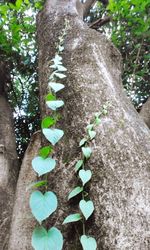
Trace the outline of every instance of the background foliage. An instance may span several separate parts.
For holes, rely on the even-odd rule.
[[[100,17],[111,16],[112,21],[98,30],[105,33],[109,36],[112,41],[121,53],[123,60],[123,84],[128,96],[130,97],[137,110],[147,98],[150,94],[150,17],[150,0],[110,0],[108,5],[106,9],[100,2],[95,6],[91,12],[91,16],[94,20]]]
[[[6,89],[10,103],[13,109],[15,124],[15,129],[17,140],[17,148],[20,159],[22,158],[32,133],[40,128],[39,121],[40,113],[39,109],[37,62],[36,31],[36,14],[42,7],[44,1],[21,0],[3,1],[0,4],[0,60],[5,61],[7,65],[8,72],[10,73],[10,79],[7,84]],[[149,52],[150,48],[150,0],[111,0],[108,6],[99,1],[91,10],[88,16],[85,20],[88,24],[100,18],[104,19],[107,15],[111,17],[111,22],[96,28],[100,32],[105,33],[112,41],[122,54],[123,62],[123,84],[127,94],[137,109],[141,107],[142,103],[145,102],[150,93],[150,56]]]

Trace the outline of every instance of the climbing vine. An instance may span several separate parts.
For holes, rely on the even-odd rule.
[[[48,116],[43,119],[41,124],[42,132],[46,139],[50,142],[49,146],[42,147],[39,151],[39,155],[35,157],[32,161],[32,166],[34,170],[38,175],[40,177],[44,175],[46,180],[41,180],[37,182],[32,184],[32,187],[45,187],[45,191],[44,193],[38,190],[31,193],[30,200],[30,207],[33,215],[36,219],[39,222],[40,226],[35,228],[32,235],[32,245],[35,250],[61,250],[63,246],[63,237],[60,231],[55,227],[50,228],[48,231],[41,223],[57,210],[58,202],[57,197],[54,192],[48,191],[48,184],[47,177],[48,173],[52,171],[56,166],[56,160],[52,156],[53,148],[58,141],[64,136],[64,131],[60,129],[56,128],[56,124],[60,117],[56,111],[64,105],[63,100],[57,99],[57,92],[62,90],[65,86],[59,81],[67,76],[64,74],[67,70],[63,65],[61,55],[64,49],[63,45],[66,34],[68,27],[68,22],[69,21],[65,20],[65,26],[60,37],[59,38],[59,42],[56,47],[57,51],[54,58],[51,61],[50,67],[53,71],[49,78],[48,86],[49,92],[45,98],[46,102],[46,106],[51,110],[51,116]]]
[[[64,224],[78,221],[82,221],[83,230],[83,234],[80,238],[80,241],[83,248],[83,250],[96,250],[97,246],[96,240],[93,237],[86,235],[86,230],[85,223],[93,213],[94,211],[94,206],[93,201],[89,198],[89,194],[85,189],[86,184],[91,180],[92,176],[92,171],[86,167],[87,163],[87,162],[90,158],[92,154],[92,150],[89,144],[94,139],[96,135],[96,131],[94,130],[96,126],[100,124],[102,115],[107,115],[109,103],[107,103],[103,106],[101,111],[95,114],[95,118],[93,120],[86,128],[87,133],[83,139],[79,142],[79,147],[81,147],[82,154],[82,158],[75,163],[75,172],[78,173],[78,176],[81,181],[82,185],[81,186],[77,186],[69,193],[68,200],[72,199],[73,198],[79,194],[82,193],[82,198],[79,203],[79,206],[81,213],[78,213],[72,214],[66,217],[63,223]]]
[[[35,250],[62,250],[63,246],[63,237],[61,232],[55,227],[51,227],[48,231],[42,224],[50,215],[56,211],[58,204],[58,200],[56,195],[53,191],[48,191],[48,173],[55,169],[56,165],[56,160],[52,156],[55,144],[57,144],[64,134],[63,130],[56,128],[57,121],[61,118],[57,112],[58,109],[64,106],[63,100],[57,99],[57,93],[66,87],[60,81],[66,77],[65,72],[68,70],[63,66],[62,57],[61,55],[64,49],[64,41],[69,24],[67,20],[65,20],[65,26],[59,39],[59,41],[56,47],[56,53],[54,58],[50,62],[50,69],[54,69],[49,78],[48,85],[49,91],[45,98],[46,105],[51,111],[51,116],[47,116],[41,121],[42,132],[45,137],[50,143],[50,145],[42,147],[39,151],[39,155],[32,160],[32,167],[39,177],[44,176],[45,178],[34,183],[29,187],[46,187],[44,192],[38,191],[40,190],[33,191],[30,197],[30,207],[33,215],[39,223],[41,225],[34,229],[32,236],[32,245]],[[75,165],[75,171],[78,175],[82,185],[76,187],[69,193],[68,200],[70,200],[82,192],[82,198],[79,203],[80,213],[72,214],[66,217],[63,224],[79,221],[82,221],[83,234],[80,238],[80,240],[83,250],[96,250],[97,246],[96,240],[93,237],[86,235],[86,222],[93,213],[94,211],[94,206],[93,202],[89,197],[89,193],[87,193],[85,189],[86,185],[92,178],[92,171],[87,168],[87,162],[90,158],[92,154],[92,150],[90,146],[91,141],[95,138],[96,134],[95,128],[101,121],[101,116],[107,114],[107,110],[108,104],[104,104],[100,112],[96,113],[93,120],[86,128],[87,133],[83,139],[79,142],[79,147],[81,147],[82,157]]]

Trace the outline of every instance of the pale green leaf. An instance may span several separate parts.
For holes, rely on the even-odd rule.
[[[63,137],[64,133],[64,131],[59,129],[43,129],[43,133],[48,141],[52,143],[52,145],[54,145]]]
[[[55,71],[54,74],[55,76],[61,79],[65,78],[67,76],[65,74],[59,73]]]
[[[55,93],[63,89],[65,86],[62,84],[61,83],[49,82],[49,86],[53,89]]]
[[[83,164],[83,160],[80,160],[76,163],[75,168],[75,172],[76,172],[80,169]]]
[[[96,134],[96,132],[92,130],[88,130],[88,133],[91,140],[95,138]]]
[[[83,185],[83,186],[91,179],[92,175],[92,174],[91,170],[85,170],[83,169],[79,171],[79,176],[82,181]]]
[[[86,137],[85,139],[84,137],[79,143],[79,145],[80,147],[84,145],[87,141]]]
[[[90,158],[90,157],[92,153],[92,151],[90,147],[82,147],[82,151],[84,156],[85,156],[86,159]]]
[[[35,191],[31,194],[30,199],[30,207],[33,215],[37,220],[40,223],[51,215],[57,208],[57,199],[56,195],[52,192],[48,191],[43,194],[39,191]]]
[[[72,214],[66,217],[63,223],[64,224],[78,221],[82,219],[81,215],[78,213],[74,214]]]
[[[94,206],[92,201],[89,201],[81,200],[79,204],[80,209],[86,220],[91,216],[94,210]]]
[[[63,237],[60,231],[55,227],[53,227],[47,231],[44,227],[37,227],[39,228],[35,228],[32,235],[32,247],[36,250],[62,250],[63,246]]]
[[[97,249],[97,245],[96,241],[93,237],[85,236],[87,235],[82,235],[80,239],[81,245],[82,243],[83,250],[96,250]]]
[[[74,197],[83,191],[83,187],[78,186],[75,188],[69,193],[68,200]]]
[[[45,159],[39,156],[35,157],[32,161],[32,166],[35,172],[38,173],[39,176],[43,176],[42,175],[47,173],[51,171],[55,168],[56,164],[56,161],[50,157],[46,158]]]
[[[47,101],[46,103],[49,108],[55,111],[56,110],[64,105],[64,102],[61,100],[56,100],[54,101]]]

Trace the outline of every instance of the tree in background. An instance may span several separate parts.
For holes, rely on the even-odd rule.
[[[91,14],[91,21],[96,20],[92,25],[92,27],[105,33],[110,36],[113,43],[114,43],[121,53],[123,60],[123,84],[128,96],[130,97],[133,103],[137,109],[142,106],[142,103],[146,101],[150,94],[150,85],[149,81],[150,77],[150,56],[149,52],[150,48],[150,21],[149,17],[150,13],[150,4],[149,0],[131,0],[117,0],[119,1],[110,0],[107,9],[103,7],[102,3],[98,2],[96,6],[92,9]],[[101,26],[104,22],[105,26]]]

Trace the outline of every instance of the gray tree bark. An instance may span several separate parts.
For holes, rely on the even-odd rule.
[[[6,85],[8,82],[9,75],[7,71],[7,66],[5,62],[1,62],[0,65],[0,122],[0,249],[7,249],[9,234],[10,225],[12,212],[14,201],[15,189],[17,180],[18,172],[18,163],[16,151],[16,147],[14,130],[13,123],[12,115],[12,111],[8,102],[7,96],[5,90]]]
[[[29,145],[24,157],[21,167],[17,184],[16,193],[15,203],[13,211],[12,221],[11,226],[8,249],[11,250],[19,250],[32,249],[31,244],[31,235],[33,230],[35,226],[35,219],[32,217],[31,212],[29,206],[29,198],[32,190],[28,189],[31,184],[36,181],[37,181],[37,177],[32,169],[31,164],[32,159],[38,154],[38,151],[41,145],[41,136],[40,132],[36,132],[32,137]]]
[[[64,25],[65,17],[69,20],[70,27],[65,40],[65,50],[63,54],[64,63],[68,70],[67,72],[68,78],[64,80],[65,88],[59,96],[65,101],[65,106],[62,112],[62,119],[57,126],[65,131],[65,135],[62,140],[55,148],[54,156],[58,162],[56,170],[49,175],[49,189],[57,193],[59,200],[59,208],[55,214],[46,223],[48,227],[57,226],[63,233],[65,240],[63,249],[68,250],[80,250],[79,237],[82,233],[81,223],[62,226],[62,222],[67,215],[78,211],[78,202],[68,204],[67,199],[68,194],[77,183],[77,179],[72,168],[80,156],[80,150],[78,146],[79,141],[85,135],[85,127],[106,102],[110,102],[110,106],[108,114],[97,128],[97,135],[95,141],[91,145],[93,151],[92,158],[88,161],[88,166],[93,172],[93,176],[89,188],[89,194],[95,205],[95,210],[94,214],[86,225],[86,233],[96,238],[99,250],[148,250],[150,247],[150,220],[149,187],[150,173],[149,169],[150,165],[150,134],[149,130],[125,95],[123,91],[121,80],[121,56],[112,43],[107,40],[105,36],[89,28],[83,22],[79,14],[75,0],[48,0],[38,17],[39,72],[39,78],[41,113],[43,117],[50,112],[45,107],[44,97],[47,92],[48,79],[50,74],[49,65],[50,59],[54,57],[55,53],[55,47]],[[32,220],[25,220],[25,227],[23,231],[21,228],[23,219],[17,226],[12,225],[10,241],[10,250],[21,249],[31,249],[30,240],[32,233]],[[24,198],[19,201],[21,194],[22,187],[18,185],[16,203],[14,210],[14,220],[18,221],[18,217],[20,218],[25,217],[29,214],[28,210],[20,209],[24,206],[28,207],[28,199]],[[20,179],[24,178],[29,170],[29,162],[26,170],[26,159],[22,166],[23,170]],[[30,181],[34,180],[35,176],[30,172]],[[26,158],[31,160],[30,153],[28,149]],[[15,235],[18,228],[21,233]],[[16,214],[19,206],[19,215]],[[21,248],[21,241],[24,243]]]
[[[149,99],[145,102],[147,103],[144,103],[140,112],[140,116],[141,116],[148,127],[150,128],[150,98],[147,98]]]

